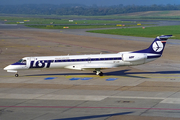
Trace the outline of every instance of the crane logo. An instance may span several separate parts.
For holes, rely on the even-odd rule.
[[[161,41],[157,41],[155,42],[154,42],[152,47],[155,52],[161,52],[163,50],[164,46],[162,42]]]

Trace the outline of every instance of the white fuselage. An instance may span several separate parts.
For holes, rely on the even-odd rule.
[[[94,69],[100,69],[113,68],[121,66],[125,66],[138,65],[146,63],[154,60],[159,57],[161,56],[156,54],[141,53],[121,52],[120,53],[114,54],[104,54],[84,55],[78,55],[58,56],[52,56],[32,57],[26,57],[22,58],[22,61],[20,62],[15,63],[4,68],[4,70],[6,70],[9,72],[16,72],[19,70],[31,69],[46,68],[64,68],[77,70]],[[149,56],[153,56],[154,57],[149,57]]]

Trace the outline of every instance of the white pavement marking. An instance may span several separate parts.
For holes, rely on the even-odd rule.
[[[39,99],[54,100],[81,100],[96,101],[100,101],[106,98],[107,98],[107,96],[103,96],[89,95],[54,95],[50,94],[52,95],[48,94],[50,95],[45,95],[37,98],[35,99]]]
[[[44,95],[42,94],[10,94],[4,93],[0,93],[0,98],[7,99],[33,99],[37,97]]]
[[[180,98],[167,98],[162,101],[159,103],[163,103],[174,104],[180,104]]]
[[[175,98],[159,97],[146,97],[130,96],[107,96],[91,95],[65,95],[49,94],[16,94],[8,93],[10,94],[6,93],[0,93],[0,98],[7,99],[32,99],[49,100],[82,100],[95,101],[99,101],[103,100],[107,98],[117,98],[134,99],[156,99],[163,100],[159,103],[179,104],[180,104],[180,98]]]
[[[122,98],[135,99],[162,99],[162,100],[166,98],[164,97],[145,97],[131,96],[109,96],[109,98]]]
[[[46,94],[48,95],[40,94],[14,94],[0,93],[0,98],[7,99],[37,99],[48,100],[46,99],[51,100],[83,100],[96,101],[100,101],[108,97],[108,96],[87,95],[60,95]]]

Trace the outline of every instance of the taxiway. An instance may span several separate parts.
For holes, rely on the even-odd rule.
[[[146,38],[132,37],[105,35],[99,34],[85,33],[84,30],[46,30],[27,28],[26,27],[18,28],[7,27],[7,28],[0,29],[0,48],[1,53],[0,62],[0,116],[1,120],[17,120],[21,119],[32,120],[77,120],[87,119],[100,120],[104,119],[109,120],[119,120],[130,119],[137,120],[152,119],[157,120],[161,119],[168,120],[178,120],[180,117],[180,72],[179,51],[180,53],[179,41],[169,39],[169,44],[167,44],[163,55],[164,56],[155,61],[144,65],[129,67],[125,67],[113,69],[110,69],[103,71],[105,75],[101,77],[95,75],[90,71],[76,71],[64,69],[40,70],[31,71],[33,70],[19,72],[20,77],[14,77],[14,74],[5,72],[2,67],[17,61],[23,57],[30,56],[79,54],[115,53],[114,52],[137,50],[148,47],[153,40],[152,38]]]

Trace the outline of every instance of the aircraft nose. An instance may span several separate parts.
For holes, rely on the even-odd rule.
[[[17,73],[17,71],[15,67],[16,66],[10,65],[7,66],[3,69],[8,71],[6,72],[10,72]]]
[[[11,69],[11,65],[9,65],[5,67],[4,70],[8,70]]]

